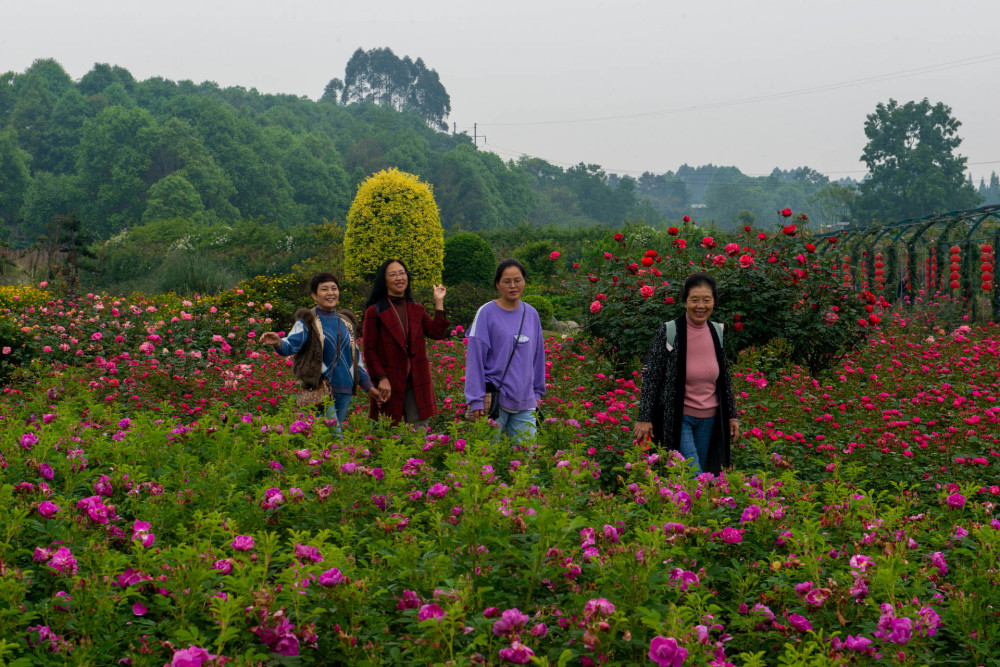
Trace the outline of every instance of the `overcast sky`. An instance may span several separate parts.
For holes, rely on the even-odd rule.
[[[4,3],[4,28],[0,34],[0,70],[24,71],[36,58],[54,57],[77,80],[98,61],[125,67],[138,79],[159,76],[319,98],[328,80],[342,75],[354,49],[390,46],[398,56],[420,57],[438,73],[453,102],[450,121],[471,134],[474,121],[488,143],[479,145],[506,158],[528,153],[558,164],[597,163],[619,173],[663,172],[687,164],[735,165],[750,175],[807,165],[833,177],[863,177],[864,120],[879,101],[928,99],[949,105],[962,124],[960,154],[967,156],[975,179],[1000,169],[1000,40],[1000,1],[890,0],[763,1],[511,0],[500,2],[413,0],[353,1],[174,0],[154,3],[141,0],[12,0]]]

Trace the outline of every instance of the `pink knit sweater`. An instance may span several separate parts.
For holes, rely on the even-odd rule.
[[[719,404],[716,386],[720,371],[708,322],[697,326],[686,314],[687,322],[686,376],[685,381],[684,414],[695,417],[711,417],[716,414]]]

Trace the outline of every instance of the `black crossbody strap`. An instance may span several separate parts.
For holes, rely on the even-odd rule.
[[[516,339],[506,366],[497,389],[498,395],[502,387],[508,370],[521,338],[526,311],[524,304],[522,304],[522,317]]]

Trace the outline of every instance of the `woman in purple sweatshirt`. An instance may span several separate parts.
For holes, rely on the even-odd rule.
[[[536,434],[535,407],[545,393],[545,348],[540,319],[534,307],[521,301],[527,275],[523,265],[515,259],[506,259],[498,265],[495,276],[495,285],[500,297],[480,307],[467,334],[468,340],[466,364],[465,396],[471,418],[478,419],[490,411],[486,403],[487,386],[499,389],[499,413],[497,420],[499,431],[518,441]]]

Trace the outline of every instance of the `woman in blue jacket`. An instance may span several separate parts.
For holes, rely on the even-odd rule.
[[[306,346],[311,333],[315,333],[313,326],[308,325],[305,320],[318,321],[323,335],[321,376],[331,389],[332,399],[326,409],[327,418],[336,418],[338,425],[345,421],[353,393],[358,386],[375,400],[380,397],[378,390],[374,387],[366,370],[357,341],[358,325],[356,317],[348,311],[337,311],[340,296],[339,281],[331,273],[319,273],[310,280],[310,288],[315,307],[311,313],[297,313],[297,321],[287,336],[282,338],[273,332],[264,333],[260,338],[261,344],[272,345],[278,354],[285,356],[295,355]]]

